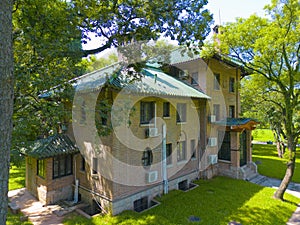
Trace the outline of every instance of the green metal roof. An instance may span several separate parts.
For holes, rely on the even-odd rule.
[[[215,124],[225,126],[237,126],[244,125],[250,122],[260,123],[255,119],[249,118],[226,118],[226,119],[219,121],[215,122]]]
[[[120,63],[119,63],[94,72],[85,75],[81,77],[77,78],[75,88],[76,86],[76,91],[88,93],[89,92],[98,90],[102,88],[107,83],[121,90],[126,90],[128,94],[135,93],[135,94],[167,96],[188,97],[201,98],[210,99],[210,97],[206,95],[202,92],[187,84],[167,74],[156,68],[147,67],[141,70],[142,75],[140,79],[137,79],[131,82],[128,82],[128,78],[126,75],[122,75],[122,67]],[[118,74],[118,76],[114,75]]]
[[[48,138],[36,140],[29,148],[21,150],[25,155],[40,159],[53,157],[56,156],[70,154],[74,154],[79,152],[79,150],[72,142],[67,135],[60,134],[56,134],[56,135],[48,137]]]
[[[143,75],[140,80],[136,80],[135,82],[127,84],[123,87],[126,91],[133,93],[149,95],[157,96],[156,95],[162,96],[187,97],[199,98],[210,99],[210,97],[200,91],[169,75],[165,73],[160,70],[153,68],[144,68],[141,72]]]

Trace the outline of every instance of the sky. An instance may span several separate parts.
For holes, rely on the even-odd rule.
[[[228,22],[234,22],[237,17],[247,18],[251,15],[255,13],[260,16],[265,16],[265,13],[263,9],[265,5],[270,4],[272,0],[208,0],[208,3],[206,7],[213,14],[215,25],[222,25]],[[97,39],[91,38],[93,39],[87,43],[89,44],[83,45],[83,49],[90,49],[98,47],[99,43],[97,44]],[[102,54],[98,55],[101,57]]]

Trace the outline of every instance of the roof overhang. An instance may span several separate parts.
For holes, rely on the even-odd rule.
[[[226,118],[226,119],[219,121],[218,121],[214,124],[221,126],[226,127],[226,131],[241,132],[245,130],[252,130],[256,129],[256,125],[260,123],[257,120],[249,118]]]

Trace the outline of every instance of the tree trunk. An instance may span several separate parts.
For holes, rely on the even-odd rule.
[[[274,194],[274,198],[277,199],[284,200],[284,194],[288,186],[288,185],[292,179],[294,172],[295,167],[296,151],[295,153],[296,148],[292,140],[292,144],[288,143],[289,158],[289,162],[287,163],[287,167],[285,175],[279,187]]]
[[[8,197],[7,195],[8,191],[8,186],[10,154],[12,123],[13,101],[13,90],[14,86],[13,77],[13,61],[12,38],[12,12],[13,0],[2,0],[0,6],[0,38],[1,42],[0,51],[0,154],[1,156],[0,165],[0,224],[2,225],[6,224],[7,211]]]

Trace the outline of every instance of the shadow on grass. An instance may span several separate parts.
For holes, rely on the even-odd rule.
[[[268,224],[277,225],[285,224],[295,209],[299,199],[290,196],[288,199],[291,202],[282,202],[272,198],[275,189],[266,188],[244,181],[222,177],[218,177],[207,181],[201,180],[197,181],[198,187],[188,192],[177,191],[172,191],[168,194],[163,196],[157,200],[161,202],[159,206],[140,213],[129,211],[124,212],[119,215],[114,217],[108,216],[98,217],[91,220],[79,220],[75,217],[68,220],[64,224],[68,225],[79,224],[97,225],[102,224],[161,224],[165,225],[186,224],[220,225],[227,224],[231,221],[239,221],[243,224]],[[190,222],[188,218],[192,216],[200,218],[200,222]]]
[[[28,221],[21,222],[20,219],[20,217],[24,216],[21,214],[12,214],[9,209],[8,211],[6,224],[9,225],[32,225],[32,223]]]

